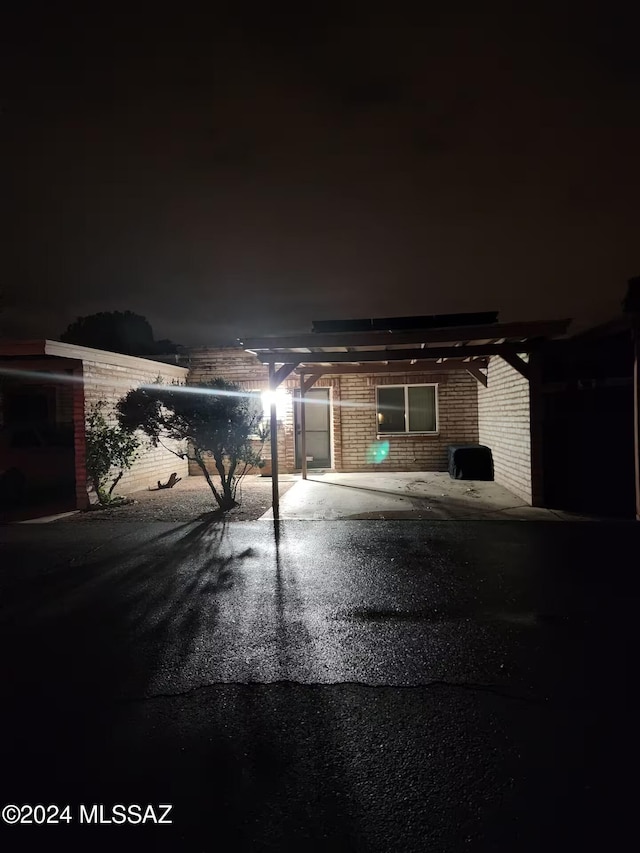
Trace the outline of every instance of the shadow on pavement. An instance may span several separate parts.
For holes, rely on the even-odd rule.
[[[114,849],[114,845],[156,850],[283,849],[298,842],[304,849],[352,850],[350,838],[354,825],[335,755],[322,692],[315,695],[311,714],[308,695],[270,685],[216,684],[173,694],[153,695],[151,680],[164,669],[178,669],[187,660],[198,637],[214,628],[221,598],[237,580],[237,567],[254,554],[253,549],[232,550],[226,524],[209,520],[172,529],[127,550],[106,547],[22,587],[10,615],[1,622],[5,735],[1,749],[4,802],[70,804],[75,814],[81,805],[104,804],[107,814],[114,803],[174,804],[173,827],[56,826],[57,835],[81,849]],[[273,543],[278,656],[283,673],[287,667],[287,621],[284,610],[298,607],[294,566],[287,565],[282,547],[284,527],[276,522]],[[50,840],[51,827],[31,828],[43,841]]]

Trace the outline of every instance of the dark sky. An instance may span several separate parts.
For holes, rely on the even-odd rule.
[[[637,21],[609,4],[439,3],[419,18],[401,14],[399,4],[342,4],[296,4],[277,14],[269,3],[234,14],[212,2],[198,15],[179,2],[170,16],[95,5],[23,4],[3,24],[1,113],[3,252],[4,334],[56,337],[75,316],[102,310],[132,310],[148,316],[156,334],[186,344],[220,342],[244,333],[308,332],[312,319],[498,310],[502,320],[573,316],[584,322],[617,314],[628,278],[640,271],[640,38]]]

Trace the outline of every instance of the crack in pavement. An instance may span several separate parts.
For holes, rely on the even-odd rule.
[[[311,687],[319,688],[346,687],[361,687],[369,689],[418,690],[461,690],[471,692],[484,692],[503,698],[530,704],[544,704],[549,698],[522,694],[511,691],[498,685],[440,680],[436,680],[419,684],[390,684],[370,683],[362,681],[306,682],[287,679],[279,679],[272,681],[249,680],[245,681],[221,681],[197,685],[187,689],[174,692],[164,692],[119,700],[123,703],[130,704],[191,696],[198,692],[216,688],[237,686],[244,687]]]

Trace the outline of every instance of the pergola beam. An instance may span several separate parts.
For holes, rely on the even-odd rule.
[[[272,478],[272,509],[274,521],[279,520],[279,490],[278,467],[278,452],[277,443],[278,439],[277,418],[277,411],[275,395],[272,393],[270,407],[270,447]],[[276,369],[274,364],[269,364],[269,387],[272,392],[278,387],[277,374],[280,373]],[[290,365],[283,365],[287,367]]]
[[[300,444],[301,466],[301,475],[303,480],[307,479],[306,437],[306,411],[305,394],[308,389],[304,375],[300,375],[300,416],[299,420],[300,424]]]
[[[250,337],[241,339],[242,346],[247,350],[298,348],[373,346],[381,345],[435,343],[506,338],[522,339],[527,338],[546,338],[561,335],[565,333],[571,321],[567,319],[553,321],[541,321],[487,324],[483,325],[434,328],[419,330],[388,332],[310,333],[300,335],[279,337]]]
[[[526,379],[530,379],[530,365],[522,359],[517,353],[509,352],[503,352],[505,353],[500,353],[501,357]]]
[[[270,390],[274,391],[291,373],[300,363],[300,361],[295,361],[282,364],[281,367],[276,370],[273,379],[273,385],[272,382],[271,374],[270,372],[269,384]]]
[[[325,371],[315,371],[306,378],[307,372],[305,371],[300,372],[301,382],[301,388],[305,394],[307,393],[315,383],[315,382],[323,376]]]
[[[518,352],[529,352],[536,348],[536,344],[529,342],[523,342],[516,344],[501,344],[477,345],[466,347],[438,347],[423,349],[375,350],[349,352],[332,351],[328,352],[311,352],[307,354],[294,354],[299,356],[299,364],[332,364],[373,362],[422,361],[443,358],[485,357],[495,355],[508,356],[512,355],[516,356]],[[263,364],[284,364],[291,361],[292,352],[286,350],[267,350],[256,352],[256,356]]]
[[[472,362],[468,362],[465,366],[468,373],[473,377],[482,385],[486,388],[488,384],[488,379],[486,374],[482,372],[479,366],[477,366]]]
[[[477,358],[472,361],[466,361],[455,359],[451,359],[441,363],[433,363],[427,362],[403,365],[399,364],[391,365],[385,364],[357,365],[343,364],[339,365],[298,367],[295,372],[300,375],[314,375],[314,382],[323,375],[364,374],[390,374],[448,372],[469,369],[471,365],[479,369],[486,368],[488,363],[487,359]]]

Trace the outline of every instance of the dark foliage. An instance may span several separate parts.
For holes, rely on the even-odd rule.
[[[164,354],[173,354],[178,352],[178,346],[169,340],[154,341],[152,326],[145,317],[130,311],[115,311],[111,312],[102,312],[78,318],[60,335],[60,341],[136,356],[150,356]]]
[[[105,415],[106,403],[100,400],[89,412],[86,419],[85,435],[86,441],[86,466],[88,477],[94,488],[100,504],[105,505],[111,503],[114,489],[124,474],[125,470],[129,469],[137,457],[140,443],[133,433],[110,421]]]
[[[119,422],[124,429],[129,431],[142,430],[155,446],[165,439],[178,442],[185,447],[182,451],[171,450],[177,455],[195,461],[202,471],[220,509],[226,511],[237,505],[236,494],[239,482],[249,469],[260,464],[262,448],[266,435],[260,428],[261,415],[248,394],[243,394],[238,385],[220,378],[194,386],[153,384],[133,390],[120,400],[117,406]],[[217,489],[206,465],[206,455],[213,458],[220,482]],[[263,437],[258,445],[249,437],[261,433]]]

